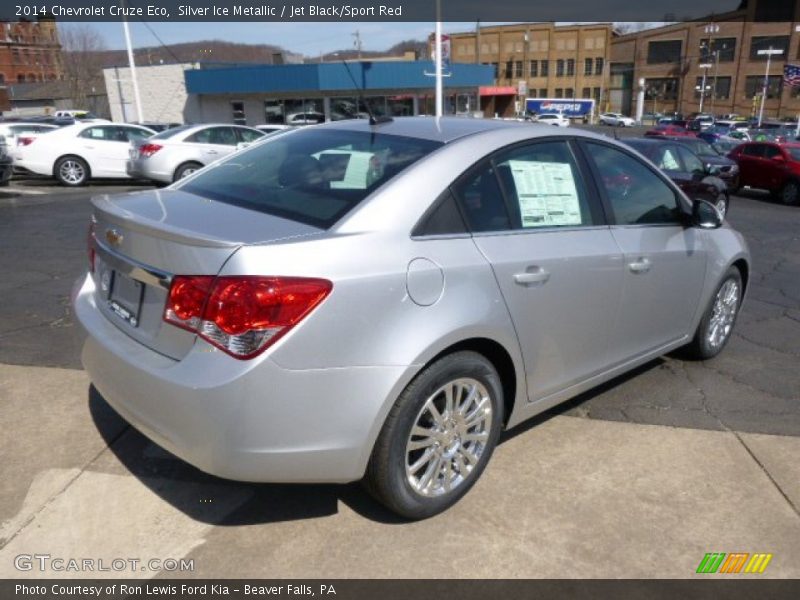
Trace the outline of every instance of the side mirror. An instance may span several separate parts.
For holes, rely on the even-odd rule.
[[[721,172],[721,167],[718,165],[706,164],[708,165],[705,165],[706,174],[710,175],[715,176],[719,175]]]
[[[692,218],[694,225],[702,229],[715,229],[721,227],[723,220],[722,216],[713,204],[704,200],[697,199],[693,201],[692,214]]]

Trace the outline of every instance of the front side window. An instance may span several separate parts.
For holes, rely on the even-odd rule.
[[[236,131],[239,136],[241,141],[245,143],[251,143],[263,137],[265,132],[242,128],[237,128]]]
[[[375,190],[406,168],[442,145],[438,142],[369,132],[320,130],[311,128],[275,137],[250,147],[187,180],[179,187],[199,196],[327,229]]]
[[[236,135],[232,127],[212,127],[203,129],[188,137],[185,141],[204,144],[227,145],[234,145],[238,144]]]
[[[742,150],[742,154],[746,156],[757,157],[764,157],[764,152],[765,146],[762,144],[750,144],[745,146]]]
[[[662,224],[676,224],[682,222],[676,194],[671,187],[641,161],[613,147],[594,143],[587,143],[588,153],[595,165],[599,176],[599,184],[604,191],[618,225]]]
[[[683,162],[686,172],[693,173],[703,173],[705,169],[701,160],[693,153],[689,149],[679,146],[678,151]]]

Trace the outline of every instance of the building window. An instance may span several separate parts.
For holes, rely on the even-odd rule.
[[[706,89],[705,98],[724,99],[730,98],[731,77],[716,77],[716,87],[714,78],[706,77]],[[694,98],[699,100],[702,84],[702,77],[696,77],[695,89]]]
[[[678,63],[681,59],[682,44],[681,40],[673,40],[671,41],[653,41],[648,43],[647,64]]]
[[[244,106],[244,102],[240,101],[232,101],[231,104],[233,120],[233,123],[239,125],[247,125]]]
[[[589,98],[590,96],[590,88],[588,87],[584,87],[582,91],[582,93],[581,97],[584,98]]]
[[[752,98],[763,93],[764,76],[747,76],[745,84],[745,94],[747,98]],[[767,99],[779,98],[782,90],[782,76],[769,76],[767,88]]]
[[[559,99],[562,98],[563,98],[563,89],[561,88],[556,88],[555,91],[555,98]]]
[[[18,74],[17,77],[17,82],[19,83],[23,83],[25,82],[25,78],[24,74]]]
[[[567,62],[567,71],[566,75],[570,77],[574,76],[575,74],[575,60],[573,59],[568,59]]]
[[[563,77],[564,75],[564,61],[563,59],[559,59],[555,62],[557,63],[556,70],[556,76],[559,77]]]
[[[585,58],[584,65],[584,75],[587,76],[592,75],[593,69],[593,60],[590,58]]]
[[[595,60],[595,75],[602,75],[604,67],[604,61],[603,57],[597,57]]]
[[[19,49],[15,48],[13,49],[12,50],[12,61],[15,65],[20,63],[20,53]]]
[[[541,98],[546,98],[548,94],[548,90],[545,88],[541,88],[540,87],[538,96]]]
[[[515,61],[514,66],[514,76],[517,78],[522,78],[523,76],[523,62],[521,61]]]
[[[507,79],[511,79],[513,76],[513,61],[506,61],[505,65],[505,69],[504,76]]]
[[[592,96],[596,102],[600,103],[600,92],[601,88],[599,87],[594,87],[593,90],[593,94]]]
[[[538,77],[538,61],[534,60],[533,60],[531,61],[530,62],[530,72],[529,70],[530,75],[529,76],[533,78],[534,77]]]
[[[767,56],[757,54],[761,50],[767,50],[771,48],[775,50],[782,50],[782,55],[771,57],[775,60],[781,56],[785,58],[788,54],[789,40],[789,36],[762,36],[751,38],[750,55],[750,60],[767,60]]]
[[[574,98],[574,92],[573,88],[566,88],[564,93],[564,97],[567,98]]]
[[[265,122],[268,124],[284,124],[284,108],[283,101],[279,100],[264,100],[265,116]]]
[[[645,93],[646,99],[654,100],[676,100],[678,89],[678,78],[653,78],[645,80]]]
[[[736,45],[736,38],[716,38],[710,40],[707,38],[700,41],[700,60],[701,64],[713,63],[715,59],[719,62],[734,62]]]
[[[5,74],[1,73],[0,74],[0,85],[4,85],[6,80],[5,79]]]
[[[549,61],[547,60],[543,60],[541,61],[540,62],[540,76],[545,77],[549,76]]]

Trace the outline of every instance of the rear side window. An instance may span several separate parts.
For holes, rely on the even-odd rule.
[[[598,172],[600,185],[604,191],[615,217],[616,223],[621,225],[644,224],[679,224],[682,219],[676,195],[672,188],[641,161],[615,148],[595,143],[586,143],[588,153]]]
[[[508,199],[512,222],[515,228],[528,229],[547,227],[569,227],[594,225],[599,222],[598,215],[593,212],[583,181],[567,141],[553,141],[532,144],[501,153],[494,160],[496,171]]]
[[[180,188],[203,197],[327,229],[384,183],[440,146],[440,142],[362,131],[317,130],[311,128],[271,138],[240,152],[180,184]]]
[[[236,128],[236,131],[239,136],[241,142],[247,143],[251,143],[263,137],[265,133],[258,131],[241,128]]]
[[[765,146],[764,153],[764,158],[771,159],[777,156],[782,155],[780,148],[776,146]]]
[[[512,228],[511,221],[495,171],[491,164],[485,163],[482,168],[478,169],[459,181],[453,186],[453,190],[459,200],[471,231],[476,232],[504,231]]]

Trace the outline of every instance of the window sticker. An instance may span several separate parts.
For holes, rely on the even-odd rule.
[[[564,163],[513,160],[509,160],[508,165],[511,171],[516,188],[519,202],[523,228],[578,225],[582,223],[578,194],[570,164]]]
[[[319,160],[322,156],[329,155],[344,155],[349,156],[343,179],[330,181],[330,185],[331,189],[366,189],[371,183],[370,178],[373,162],[374,153],[362,151],[332,149],[312,155]]]

